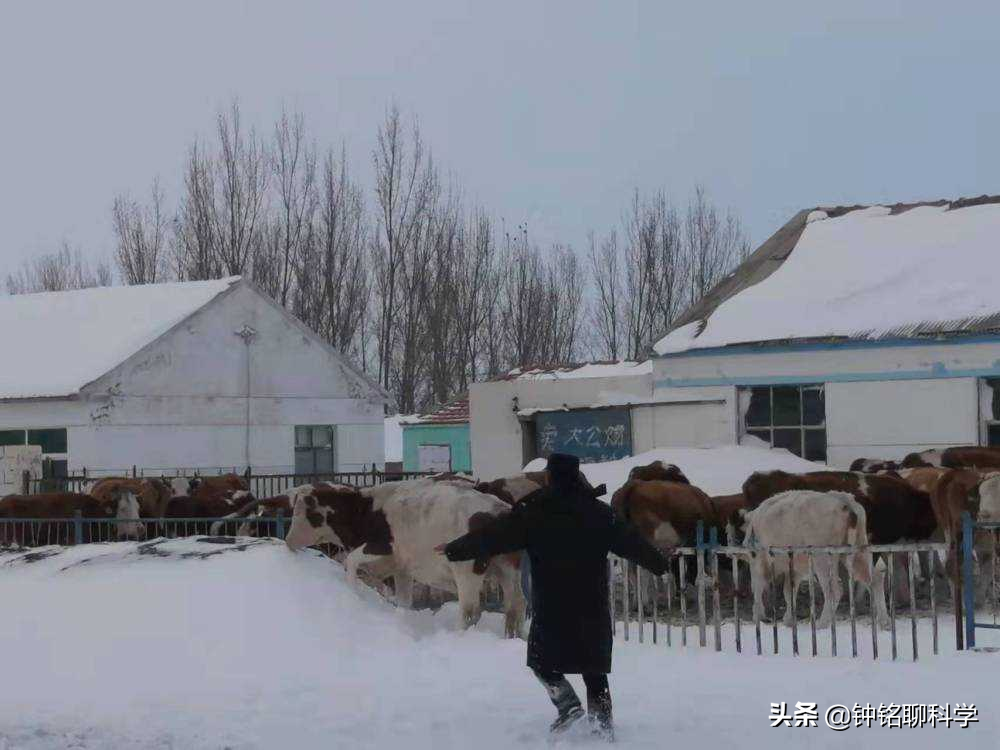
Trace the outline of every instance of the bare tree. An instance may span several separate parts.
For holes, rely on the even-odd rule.
[[[219,113],[217,120],[217,131],[220,149],[215,164],[217,193],[213,215],[218,254],[225,273],[232,275],[243,275],[247,270],[260,240],[259,232],[268,180],[267,155],[253,128],[246,130],[243,126],[239,104],[234,101],[227,113]]]
[[[168,224],[164,204],[164,194],[158,179],[154,179],[151,190],[150,203],[146,206],[123,194],[115,198],[112,209],[113,224],[117,242],[115,261],[124,284],[150,284],[162,280],[163,275]]]
[[[594,288],[590,314],[599,358],[620,359],[624,345],[623,334],[625,319],[624,312],[626,304],[622,290],[621,264],[616,231],[612,231],[598,242],[593,231],[588,234],[589,249],[588,258]]]
[[[418,126],[414,125],[409,136],[404,132],[398,109],[392,106],[378,132],[376,149],[373,154],[376,199],[379,211],[373,254],[376,271],[378,335],[377,352],[379,380],[386,389],[390,388],[394,368],[398,385],[408,390],[416,363],[409,358],[419,353],[412,336],[400,344],[397,334],[407,335],[415,331],[416,322],[397,315],[398,308],[404,305],[412,313],[417,302],[407,299],[406,291],[400,289],[401,274],[409,272],[409,282],[415,284],[423,270],[415,266],[415,250],[426,224],[429,208],[437,192],[437,176],[432,161],[425,153]],[[411,391],[398,394],[400,408],[411,407],[416,394]],[[401,349],[402,362],[396,362],[397,347]]]
[[[103,261],[99,262],[93,267],[84,259],[80,249],[73,250],[65,241],[57,251],[40,255],[24,262],[18,272],[7,275],[6,284],[8,294],[24,294],[29,293],[71,290],[111,285],[112,280],[110,264]]]
[[[173,257],[176,276],[181,280],[198,280],[220,278],[223,274],[218,246],[219,240],[216,231],[215,182],[212,161],[203,154],[203,150],[196,141],[189,150],[184,177],[184,193],[178,213],[174,221]]]
[[[684,241],[690,267],[689,281],[690,291],[689,295],[692,302],[700,299],[726,275],[749,252],[749,242],[742,230],[741,222],[730,210],[723,215],[708,198],[704,186],[697,186],[689,203],[684,228]]]
[[[324,162],[320,186],[318,217],[307,242],[303,244],[300,260],[296,265],[297,280],[293,309],[295,313],[341,352],[349,353],[354,347],[363,364],[367,364],[364,329],[365,316],[369,306],[369,286],[365,252],[370,232],[362,190],[351,178],[344,149],[338,160],[329,152]]]
[[[288,304],[296,265],[302,257],[306,246],[312,241],[313,219],[318,202],[315,188],[317,163],[315,149],[306,142],[304,119],[300,113],[291,117],[284,112],[276,125],[271,159],[278,195],[278,212],[273,228],[277,265],[277,298],[284,307]]]

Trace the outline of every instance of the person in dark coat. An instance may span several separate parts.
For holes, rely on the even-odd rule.
[[[613,631],[609,603],[609,573],[607,557],[610,552],[634,562],[661,576],[668,569],[668,560],[631,525],[617,518],[610,507],[598,499],[580,472],[578,457],[554,453],[548,460],[549,485],[523,499],[512,512],[439,548],[452,561],[467,561],[525,549],[530,560],[532,618],[527,651],[527,664],[546,688],[559,714],[551,729],[560,732],[583,716],[582,704],[564,674],[582,674],[587,689],[588,711],[597,731],[612,739],[612,716],[607,674],[611,671]]]

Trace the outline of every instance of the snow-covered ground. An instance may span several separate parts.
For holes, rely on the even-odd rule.
[[[730,445],[708,448],[668,448],[656,449],[631,457],[611,462],[584,464],[581,468],[592,485],[606,484],[610,495],[625,483],[632,467],[645,465],[657,460],[677,465],[693,483],[712,496],[740,493],[744,480],[755,471],[783,470],[790,472],[803,472],[824,470],[830,467],[801,459],[785,450],[743,445]],[[528,471],[544,470],[546,459],[535,459],[524,468]]]
[[[339,565],[313,553],[292,554],[280,543],[261,539],[233,545],[180,540],[100,545],[0,556],[0,748],[7,750],[176,748],[180,749],[319,748],[496,749],[548,747],[547,730],[552,710],[544,693],[524,667],[524,642],[502,640],[500,617],[487,615],[475,630],[459,633],[454,607],[435,614],[397,611],[370,591],[350,588]],[[1000,695],[995,687],[999,656],[989,654],[950,655],[915,663],[823,658],[761,657],[631,642],[617,644],[612,682],[620,748],[704,747],[917,748],[995,748]],[[769,728],[770,702],[818,702],[821,714],[832,703],[976,703],[981,722],[968,729],[850,729],[843,733],[818,728]],[[587,736],[563,740],[556,746],[597,748],[601,745]]]

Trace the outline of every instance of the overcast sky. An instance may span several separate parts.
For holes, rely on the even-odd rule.
[[[266,130],[283,105],[303,112],[312,133],[325,144],[346,140],[357,170],[368,183],[375,128],[391,100],[418,119],[440,165],[455,174],[472,197],[512,224],[526,220],[535,240],[583,243],[588,228],[603,229],[618,221],[631,189],[663,187],[680,201],[700,181],[718,202],[739,212],[756,245],[801,207],[827,203],[910,200],[1000,192],[1000,2],[781,2],[551,1],[265,2],[34,2],[3,3],[0,27],[0,273],[66,239],[93,257],[111,257],[110,205],[117,191],[145,192],[156,174],[174,199],[186,148],[196,135],[210,134],[218,108],[238,96],[247,115]]]

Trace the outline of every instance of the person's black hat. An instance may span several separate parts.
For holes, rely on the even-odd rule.
[[[575,482],[579,479],[579,471],[580,463],[579,458],[570,454],[554,453],[549,456],[546,469],[553,484],[567,484]]]

